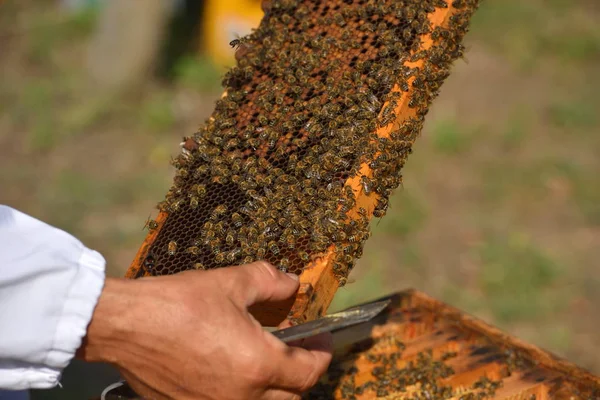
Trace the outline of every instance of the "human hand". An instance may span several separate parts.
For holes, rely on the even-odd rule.
[[[293,295],[299,287],[298,280],[286,275],[265,262],[257,262],[252,264],[209,271],[192,271],[170,276],[155,277],[136,280],[108,279],[88,329],[88,333],[77,355],[85,360],[109,362],[117,366],[133,389],[145,399],[299,399],[301,393],[313,386],[325,371],[331,359],[332,344],[330,334],[321,335],[304,341],[302,347],[289,347],[262,328],[247,310],[249,306],[256,303],[285,300]]]

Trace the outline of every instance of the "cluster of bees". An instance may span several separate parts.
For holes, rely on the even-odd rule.
[[[401,359],[405,345],[392,335],[385,335],[375,339],[372,345],[358,354],[351,354],[343,358],[334,359],[326,375],[304,398],[314,400],[330,400],[334,398],[353,400],[360,398],[379,398],[401,400],[439,400],[443,399],[480,400],[493,398],[497,389],[502,387],[502,381],[495,381],[483,376],[469,387],[457,389],[443,383],[443,379],[452,376],[455,371],[445,362],[458,355],[453,352],[449,352],[436,359],[430,350],[419,353],[416,358],[408,361]]]
[[[402,183],[400,171],[421,128],[431,100],[436,96],[452,62],[462,55],[461,41],[478,0],[455,0],[451,5],[456,9],[446,27],[431,27],[429,16],[436,8],[449,6],[444,0],[353,0],[311,1],[273,0],[263,3],[265,15],[259,27],[248,36],[234,41],[237,63],[223,78],[225,94],[216,104],[214,113],[193,136],[183,138],[181,153],[171,163],[177,170],[173,186],[158,207],[169,214],[144,262],[145,270],[156,275],[175,273],[189,269],[208,269],[265,259],[283,270],[298,273],[315,258],[330,250],[334,252],[333,268],[342,285],[361,253],[368,235],[371,216],[382,217],[386,213],[389,195]],[[397,106],[405,98],[414,111],[409,119],[399,120],[396,114]],[[361,207],[359,196],[376,196],[374,210]],[[436,41],[432,47],[423,51],[423,35],[429,35]],[[359,188],[346,185],[351,176],[360,178]],[[385,137],[376,134],[384,128],[390,132]],[[156,229],[156,221],[149,221],[149,229]]]

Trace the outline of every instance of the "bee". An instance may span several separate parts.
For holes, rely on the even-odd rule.
[[[266,249],[263,247],[259,247],[256,252],[257,256],[258,259],[260,260],[264,259],[264,258],[266,254]]]
[[[201,263],[195,263],[193,266],[194,269],[199,270],[206,270],[207,268]]]
[[[275,241],[270,241],[267,246],[269,250],[272,254],[277,255],[279,254],[280,250]]]
[[[361,175],[361,183],[363,190],[366,195],[369,195],[373,190],[373,182],[367,176],[363,175],[362,177]]]
[[[388,201],[387,199],[382,197],[383,198],[379,198],[373,213],[374,216],[380,218],[385,215],[386,212],[388,207]]]
[[[237,49],[244,44],[248,42],[248,38],[246,37],[239,37],[229,42],[229,44],[233,49]]]
[[[187,165],[188,161],[188,157],[184,157],[184,154],[181,154],[176,158],[171,157],[170,162],[171,165],[177,169],[183,168],[183,167]]]
[[[202,165],[197,168],[196,169],[193,174],[194,178],[199,178],[205,175],[209,172],[209,168],[208,165]]]
[[[232,231],[228,231],[227,235],[226,236],[225,240],[228,245],[233,245],[233,244],[235,241],[235,233]]]
[[[279,264],[279,269],[283,271],[283,272],[287,272],[289,268],[290,264],[289,259],[287,258],[282,258]]]
[[[169,211],[169,207],[167,201],[165,200],[166,201],[162,201],[157,204],[156,207],[159,211],[163,212],[167,212]],[[142,229],[144,229],[143,227]]]
[[[232,263],[234,263],[237,258],[241,253],[241,249],[239,248],[235,248],[237,249],[232,250],[226,254],[226,258],[227,262]]]
[[[152,253],[148,253],[148,254],[144,260],[144,267],[147,272],[152,273],[153,269],[155,265],[155,259]]]
[[[218,252],[220,253],[215,254],[215,261],[217,264],[221,264],[225,262],[226,256],[226,254],[222,252]]]
[[[239,213],[235,212],[231,215],[231,217],[232,223],[234,227],[239,228],[242,226],[243,222],[242,216]]]
[[[196,246],[193,246],[186,249],[186,252],[193,255],[197,255],[200,254],[200,248]]]
[[[351,243],[355,243],[361,240],[363,235],[362,235],[358,233],[351,235],[348,237],[348,241]]]
[[[247,140],[248,145],[254,150],[258,149],[259,145],[260,147],[261,142],[259,138],[251,138]]]
[[[286,244],[289,249],[294,249],[296,246],[296,238],[292,235],[291,234],[286,236],[285,241]]]
[[[304,262],[308,262],[310,259],[310,257],[308,253],[304,251],[300,251],[298,254],[299,258]]]
[[[177,250],[177,243],[174,241],[170,241],[168,244],[168,255],[173,256],[174,256]]]
[[[232,128],[235,125],[236,121],[236,120],[232,118],[228,118],[220,121],[219,122],[219,127],[222,129]]]
[[[223,236],[225,233],[225,225],[223,221],[220,221],[214,225],[214,231],[218,234],[216,235]]]
[[[212,212],[210,218],[214,220],[216,220],[221,216],[227,212],[227,206],[225,205],[218,205]]]
[[[261,114],[259,116],[258,114],[257,120],[260,125],[265,126],[269,124],[269,119],[265,116]]]
[[[184,199],[169,199],[171,200],[167,200],[167,203],[168,211],[172,212],[176,212],[180,210],[181,204],[182,204]]]
[[[203,230],[208,231],[212,230],[214,227],[214,223],[209,221],[207,221],[203,226]]]
[[[150,216],[149,216],[142,230],[146,228],[148,228],[149,231],[152,231],[158,228],[158,222],[150,218]]]
[[[190,208],[195,209],[198,207],[199,203],[199,201],[197,197],[196,196],[192,196],[190,199]]]
[[[176,173],[176,177],[186,178],[189,174],[189,170],[185,168],[179,168]]]
[[[235,138],[232,138],[225,143],[224,148],[224,149],[229,151],[237,147],[240,143],[239,139]],[[238,154],[234,152],[228,157],[232,157],[230,158],[234,159],[236,158]]]

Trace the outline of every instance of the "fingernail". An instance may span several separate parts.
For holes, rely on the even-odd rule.
[[[293,273],[286,273],[286,275],[295,281],[299,281],[299,276]]]

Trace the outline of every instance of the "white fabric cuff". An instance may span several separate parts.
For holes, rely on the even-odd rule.
[[[87,327],[91,320],[92,315],[104,285],[104,277],[105,260],[98,252],[85,248],[78,262],[79,268],[71,287],[67,295],[62,314],[57,326],[54,344],[47,357],[45,365],[56,365],[65,368],[74,356],[76,351],[81,345],[83,337],[86,335]],[[59,375],[57,375],[53,387],[58,383]]]
[[[9,387],[13,390],[18,390],[31,388],[40,389],[52,388],[58,384],[63,370],[70,362],[81,344],[104,285],[105,277],[105,259],[97,252],[84,247],[78,261],[77,270],[66,295],[61,314],[59,316],[54,337],[52,344],[42,365],[38,365],[26,362],[4,360],[0,365],[0,387]]]

